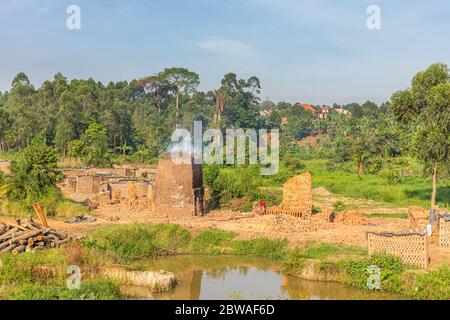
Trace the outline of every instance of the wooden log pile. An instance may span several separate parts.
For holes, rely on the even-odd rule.
[[[11,252],[13,255],[17,255],[23,252],[33,252],[46,249],[47,248],[57,248],[63,244],[71,241],[71,237],[66,234],[44,226],[36,222],[30,217],[27,220],[22,222],[20,219],[16,219],[16,223],[11,223],[3,221],[0,221],[0,254]]]

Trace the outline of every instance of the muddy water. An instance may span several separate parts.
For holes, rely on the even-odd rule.
[[[142,299],[183,299],[198,300],[223,299],[227,300],[238,299],[248,299],[252,300],[265,299],[323,300],[330,299],[334,300],[363,299],[402,299],[401,296],[355,289],[336,283],[303,280],[295,277],[286,276],[275,270],[280,269],[274,262],[266,259],[226,256],[179,256],[151,260],[141,263],[140,267],[149,270],[158,271],[162,269],[175,273],[178,279],[178,284],[172,291],[157,294],[153,294],[144,288],[126,286],[122,287],[123,294],[129,298]]]

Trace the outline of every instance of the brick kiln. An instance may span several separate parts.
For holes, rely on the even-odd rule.
[[[158,164],[155,184],[154,205],[154,209],[159,209],[182,212],[190,212],[196,214],[203,214],[204,208],[204,202],[203,173],[201,164],[194,164],[193,157],[191,159],[191,163],[187,164],[177,164],[173,163],[170,154],[167,154],[160,159]]]

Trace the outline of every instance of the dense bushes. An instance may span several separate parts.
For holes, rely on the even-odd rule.
[[[378,267],[380,271],[381,289],[398,293],[403,293],[403,281],[402,277],[405,267],[400,258],[385,254],[378,254],[372,256],[372,257],[360,260],[352,260],[348,261],[346,266],[348,278],[348,283],[353,286],[360,288],[367,288],[367,284],[369,276],[368,267],[373,266]]]
[[[49,216],[55,215],[57,211],[58,206],[63,200],[62,196],[56,185],[63,177],[62,173],[58,166],[58,157],[55,149],[44,144],[40,141],[35,141],[22,151],[19,155],[18,159],[13,161],[11,167],[11,174],[5,176],[0,179],[0,196],[3,201],[2,207],[2,211],[12,212],[16,213],[16,211],[30,212],[34,202],[40,202],[43,208]]]
[[[450,266],[444,266],[439,269],[430,271],[426,273],[418,274],[413,282],[411,287],[408,292],[413,298],[422,300],[426,299],[439,300],[450,300]]]
[[[260,165],[254,165],[235,167],[226,167],[221,169],[217,166],[213,165],[204,167],[204,179],[208,188],[212,201],[216,207],[225,207],[229,204],[231,200],[244,198],[248,201],[243,203],[241,209],[251,210],[252,202],[257,201],[264,200],[268,206],[272,206],[278,204],[282,201],[282,197],[281,190],[277,189],[288,179],[298,173],[297,170],[281,165],[277,174],[273,176],[262,176],[260,172]]]

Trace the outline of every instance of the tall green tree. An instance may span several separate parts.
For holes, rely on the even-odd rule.
[[[175,89],[176,107],[176,118],[178,122],[180,100],[180,96],[190,94],[195,92],[200,82],[198,74],[187,69],[178,67],[174,68],[165,69],[158,77],[162,79],[171,85]]]
[[[392,96],[391,101],[390,110],[395,116],[398,122],[402,124],[410,133],[410,139],[411,143],[410,150],[412,150],[419,160],[423,161],[432,171],[432,185],[431,206],[433,209],[436,205],[437,185],[437,178],[439,167],[448,163],[450,148],[450,83],[449,85],[450,77],[448,65],[443,64],[433,64],[424,71],[417,73],[412,80],[411,88],[397,92]]]

